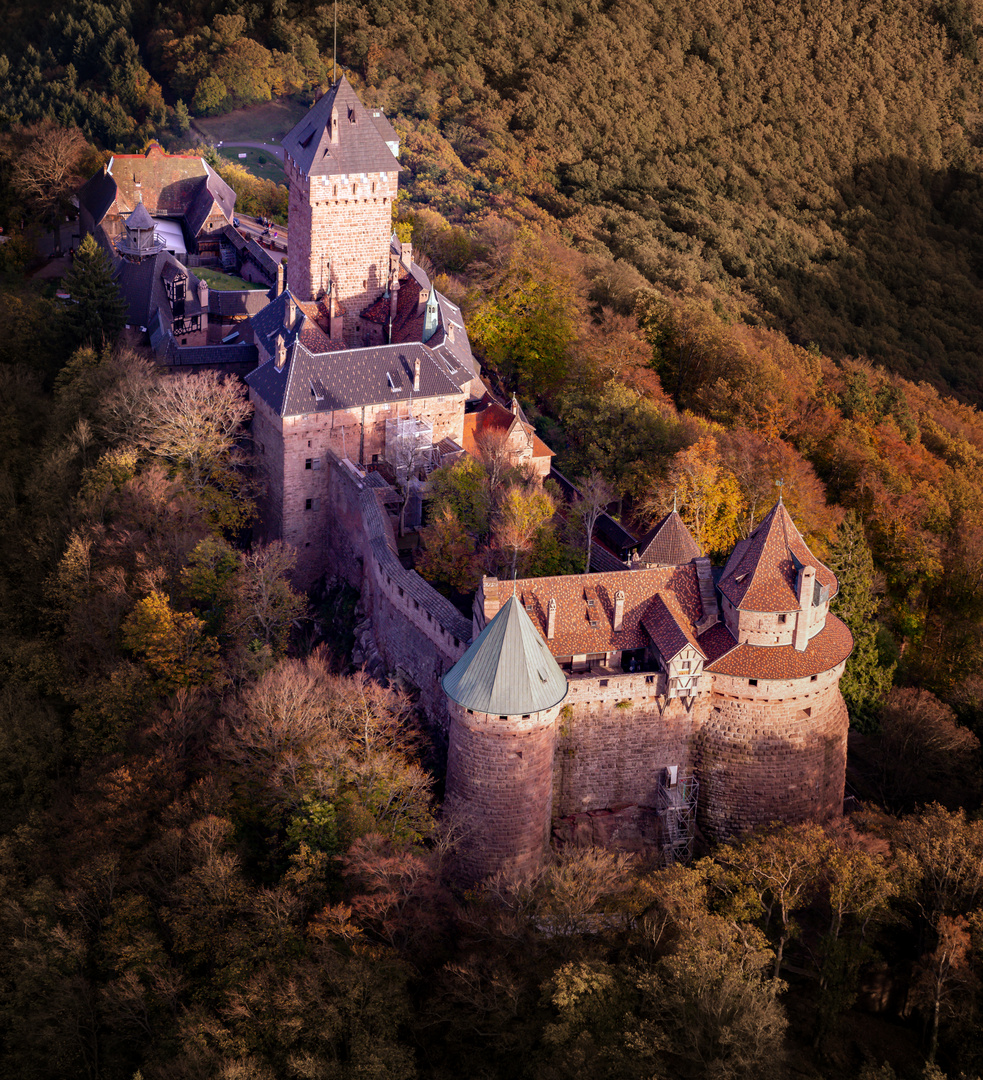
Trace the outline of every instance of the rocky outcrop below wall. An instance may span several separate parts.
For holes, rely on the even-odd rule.
[[[714,693],[711,697],[709,716],[697,739],[696,774],[700,783],[699,820],[703,834],[718,841],[771,821],[827,820],[842,813],[849,715],[837,684],[842,667],[823,675],[826,685],[812,693],[793,695],[781,699],[782,685],[758,684],[759,698]]]

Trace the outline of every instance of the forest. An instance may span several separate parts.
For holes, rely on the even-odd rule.
[[[662,0],[338,0],[337,59],[365,103],[385,109],[401,135],[404,170],[394,224],[445,294],[464,308],[474,349],[497,387],[516,394],[565,475],[604,493],[627,527],[642,529],[677,501],[699,544],[717,560],[782,496],[811,547],[840,577],[836,609],[857,641],[842,687],[851,715],[848,817],[832,826],[774,826],[665,869],[636,854],[562,848],[534,880],[461,881],[454,866],[461,826],[441,813],[441,749],[414,710],[412,687],[378,684],[350,666],[358,595],[332,580],[305,597],[290,586],[291,551],[250,542],[258,495],[245,437],[251,407],[240,386],[205,375],[167,377],[115,342],[123,319],[108,265],[90,251],[75,261],[67,310],[34,272],[38,234],[66,215],[74,188],[113,153],[196,144],[195,121],[291,94],[304,103],[331,74],[335,8],[298,1],[65,0],[41,20],[29,5],[9,5],[0,60],[0,413],[0,936],[0,1062],[9,1076],[119,1080],[324,1078],[781,1077],[954,1080],[983,1074],[983,825],[979,738],[983,733],[983,405],[980,0],[804,0],[798,5]],[[540,500],[530,542],[509,545],[507,487],[492,458],[436,476],[422,572],[451,595],[465,594],[483,571],[574,572],[584,566],[584,521]],[[213,157],[245,205],[274,217],[283,191]]]

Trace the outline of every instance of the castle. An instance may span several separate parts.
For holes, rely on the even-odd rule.
[[[387,478],[409,488],[430,469],[493,441],[539,477],[550,473],[551,455],[513,402],[510,409],[490,399],[481,381],[460,311],[438,292],[391,229],[399,169],[397,136],[382,114],[365,109],[343,77],[314,106],[283,142],[290,189],[287,272],[242,325],[254,363],[245,379],[254,407],[253,438],[265,482],[261,535],[289,543],[297,552],[297,582],[309,586],[327,571],[358,586],[374,643],[386,668],[417,688],[421,707],[448,742],[446,808],[465,824],[464,864],[475,878],[500,870],[527,873],[540,862],[552,838],[629,847],[655,847],[670,856],[688,849],[697,826],[707,838],[724,838],[770,820],[825,820],[841,812],[844,789],[848,716],[838,685],[853,644],[849,630],[828,610],[838,582],[809,550],[781,499],[720,570],[709,565],[675,509],[638,541],[609,521],[618,543],[597,547],[590,574],[514,581],[482,580],[470,621],[399,559],[393,521],[400,498]],[[115,240],[119,257],[138,266],[160,256],[151,219],[135,205]],[[171,320],[210,308],[212,301],[191,279]],[[163,280],[181,286],[181,271],[160,254]],[[94,185],[104,203],[109,193],[105,176]]]

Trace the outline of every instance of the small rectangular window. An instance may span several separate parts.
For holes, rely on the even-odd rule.
[[[312,467],[314,471],[321,471],[321,459],[314,457]]]
[[[604,688],[608,686],[609,684],[609,680],[605,679],[601,679],[603,680],[600,680],[600,687]]]
[[[819,676],[814,674],[810,677],[810,681],[813,682],[817,681],[818,677]]]
[[[319,510],[320,503],[319,499],[314,498],[305,500],[305,510],[315,511]]]
[[[751,686],[757,686],[758,684],[758,680],[756,679],[749,679],[748,681],[748,685]]]
[[[313,466],[313,459],[305,459],[305,470],[312,470]]]
[[[786,613],[782,613],[778,615],[778,623],[782,624],[786,623],[787,617]]]

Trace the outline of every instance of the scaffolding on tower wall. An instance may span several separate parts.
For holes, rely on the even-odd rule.
[[[408,477],[414,475],[420,468],[429,472],[433,457],[433,429],[432,425],[417,417],[410,416],[405,418],[387,419],[385,425],[385,460],[390,465],[397,477]]]
[[[696,833],[696,818],[698,795],[698,780],[693,776],[679,776],[677,766],[663,768],[657,791],[657,814],[660,822],[661,846],[663,861],[667,866],[677,862],[688,862],[693,856]]]

